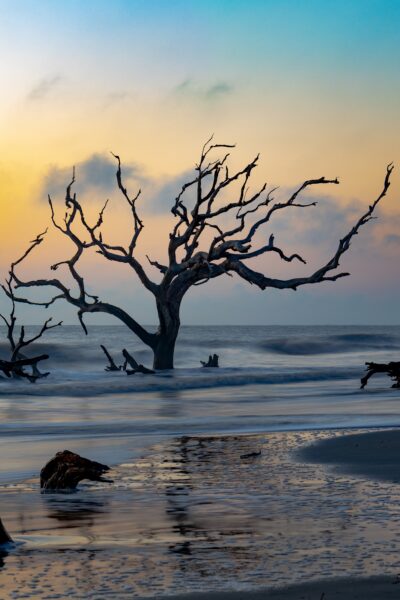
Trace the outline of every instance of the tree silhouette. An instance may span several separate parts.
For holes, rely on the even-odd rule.
[[[193,178],[182,186],[171,209],[176,222],[169,236],[166,264],[148,258],[150,264],[160,272],[159,282],[152,281],[138,257],[136,249],[144,225],[137,211],[137,204],[141,191],[134,196],[130,195],[123,182],[120,157],[115,155],[117,167],[116,176],[118,188],[129,207],[132,219],[132,230],[128,246],[110,244],[105,241],[101,231],[107,202],[102,207],[95,222],[89,223],[82,205],[72,191],[76,172],[66,190],[65,204],[66,212],[62,223],[57,220],[52,199],[48,196],[53,226],[73,243],[75,249],[71,258],[52,264],[51,269],[55,271],[64,265],[76,284],[76,290],[72,291],[59,278],[24,280],[16,273],[16,269],[43,240],[46,232],[39,234],[24,253],[11,267],[11,275],[15,288],[52,287],[57,290],[56,295],[44,302],[34,302],[22,297],[18,300],[47,307],[60,299],[64,299],[77,308],[80,323],[87,334],[83,316],[87,313],[106,313],[114,316],[127,326],[141,341],[153,350],[155,369],[173,369],[174,349],[180,326],[180,309],[183,298],[190,288],[224,275],[235,275],[262,290],[269,288],[296,290],[299,286],[337,280],[350,274],[345,272],[334,273],[343,254],[349,249],[352,238],[372,218],[374,210],[389,188],[393,165],[387,167],[382,191],[339,243],[335,252],[328,262],[307,276],[288,279],[271,278],[248,266],[248,261],[258,256],[273,253],[286,262],[298,261],[305,264],[305,260],[297,253],[288,255],[275,243],[274,234],[270,235],[266,244],[254,248],[254,240],[259,229],[270,222],[277,212],[288,209],[315,206],[316,202],[301,202],[299,198],[304,190],[318,185],[339,184],[338,180],[322,177],[305,181],[283,202],[274,201],[273,195],[274,189],[267,191],[266,184],[250,195],[248,189],[249,180],[258,162],[258,155],[243,168],[231,173],[227,164],[229,152],[220,158],[212,159],[213,151],[231,149],[233,145],[212,143],[212,137],[203,147]],[[139,279],[142,285],[154,296],[159,320],[158,330],[154,333],[148,331],[123,309],[115,305],[101,300],[87,291],[85,281],[78,271],[78,262],[84,252],[90,248],[94,249],[107,260],[128,265]],[[228,215],[235,224],[227,226],[220,223]],[[193,192],[194,198],[191,204],[187,197],[187,192]],[[229,191],[234,199],[225,200]],[[82,230],[87,238],[83,239]]]
[[[6,335],[9,345],[10,353],[9,360],[0,359],[0,371],[8,377],[25,378],[34,383],[39,378],[47,377],[50,373],[48,372],[41,372],[38,367],[38,363],[49,358],[47,354],[36,355],[32,357],[26,356],[25,350],[37,341],[48,331],[62,325],[62,322],[56,323],[52,323],[52,318],[47,319],[38,331],[31,337],[27,339],[24,325],[20,326],[18,334],[17,329],[16,300],[12,284],[13,283],[12,270],[8,279],[0,286],[10,301],[10,311],[8,315],[0,313],[0,318],[3,322],[6,328]],[[32,372],[26,371],[27,366]]]

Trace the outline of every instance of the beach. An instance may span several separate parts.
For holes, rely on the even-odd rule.
[[[150,598],[172,597],[193,598],[299,598],[320,598],[323,592],[341,598],[396,598],[399,589],[394,583],[399,572],[398,543],[400,489],[395,466],[400,460],[400,430],[342,431],[273,432],[275,433],[232,436],[185,436],[155,444],[141,457],[115,466],[112,472],[114,484],[83,482],[76,494],[39,494],[37,479],[1,487],[2,518],[17,545],[4,551],[0,588],[11,597],[63,598],[69,595],[78,598],[103,598],[108,596]],[[389,449],[392,467],[384,477],[376,478],[378,465],[385,466]],[[372,450],[350,455],[352,447]],[[351,455],[351,466],[343,459]],[[364,582],[366,574],[374,579]]]
[[[360,391],[357,375],[374,347],[374,356],[384,362],[400,344],[399,328],[327,328],[211,328],[184,328],[178,352],[178,369],[158,375],[134,376],[103,372],[101,351],[95,350],[104,339],[115,355],[120,344],[129,345],[120,328],[97,329],[84,339],[77,328],[67,328],[61,339],[56,332],[43,349],[53,355],[51,376],[33,386],[22,381],[0,381],[0,517],[16,544],[2,548],[0,560],[0,597],[11,598],[175,598],[203,594],[202,598],[311,598],[375,598],[396,597],[400,589],[394,582],[400,572],[398,549],[400,489],[398,468],[400,453],[398,394],[385,377],[377,377],[365,391]],[[39,471],[55,451],[68,449],[111,466],[112,483],[80,482],[77,492],[40,494]],[[222,357],[220,369],[204,369],[194,366],[206,355],[205,349],[214,348]],[[146,355],[132,349],[146,364]]]

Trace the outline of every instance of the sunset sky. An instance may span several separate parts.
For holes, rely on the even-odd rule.
[[[310,264],[297,270],[264,257],[256,268],[285,277],[309,272],[328,258],[354,218],[380,193],[388,162],[395,162],[391,192],[378,211],[379,220],[371,222],[356,239],[341,265],[353,275],[336,283],[305,287],[297,292],[264,292],[230,277],[195,289],[183,303],[183,324],[212,323],[397,323],[400,294],[400,116],[400,3],[396,0],[250,0],[178,0],[48,1],[0,0],[0,129],[0,269],[4,278],[8,264],[22,253],[27,243],[48,225],[47,192],[51,193],[62,212],[63,191],[74,164],[77,169],[77,187],[90,213],[109,196],[113,203],[108,213],[111,229],[126,234],[125,207],[114,190],[114,167],[110,151],[121,155],[130,189],[143,188],[142,211],[146,227],[140,254],[163,260],[171,220],[167,213],[181,184],[192,169],[204,141],[214,132],[216,141],[238,144],[232,155],[232,167],[247,163],[260,151],[260,164],[254,176],[254,186],[264,181],[281,188],[277,197],[283,197],[304,179],[323,176],[340,179],[341,186],[315,191],[318,207],[291,216],[263,234],[277,231],[283,248],[304,253]],[[82,270],[102,298],[126,306],[142,323],[155,323],[155,308],[131,273],[90,256],[83,261]],[[48,265],[69,255],[63,240],[52,234],[23,273],[46,275]],[[52,312],[70,323],[76,322],[72,309],[60,303]],[[39,310],[20,308],[28,322],[39,323],[44,316]],[[158,271],[148,268],[156,280]]]

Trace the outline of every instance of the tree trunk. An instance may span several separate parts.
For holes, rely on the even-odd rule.
[[[153,368],[157,370],[174,369],[174,353],[176,340],[178,331],[177,333],[170,332],[160,334],[158,342],[153,351],[154,353]]]
[[[179,310],[179,306],[170,304],[159,299],[157,303],[157,308],[160,321],[160,325],[157,334],[157,340],[153,348],[154,358],[152,367],[156,370],[174,369],[174,354],[176,341],[179,331],[180,325]]]

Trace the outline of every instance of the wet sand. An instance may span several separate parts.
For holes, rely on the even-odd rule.
[[[399,585],[394,584],[394,580],[387,577],[374,577],[376,578],[329,580],[312,582],[276,590],[267,590],[224,593],[211,593],[180,595],[180,596],[157,598],[157,600],[381,600],[398,599],[400,595]]]
[[[22,483],[0,486],[1,518],[17,544],[0,555],[0,598],[154,598],[187,596],[194,599],[196,593],[214,590],[198,599],[302,598],[315,600],[335,598],[383,598],[400,597],[400,586],[392,584],[400,570],[399,548],[400,520],[400,488],[393,470],[400,461],[400,431],[355,432],[337,431],[294,432],[233,436],[187,436],[166,440],[148,447],[141,455],[119,465],[113,471],[114,485],[84,483],[76,494],[39,494],[37,478]],[[376,478],[389,455],[391,465],[384,480]],[[364,582],[366,575],[380,578]]]
[[[384,430],[365,433],[351,434],[329,438],[323,441],[319,441],[300,451],[298,457],[308,462],[323,463],[333,466],[336,472],[357,475],[389,482],[400,483],[400,430],[396,429]]]

